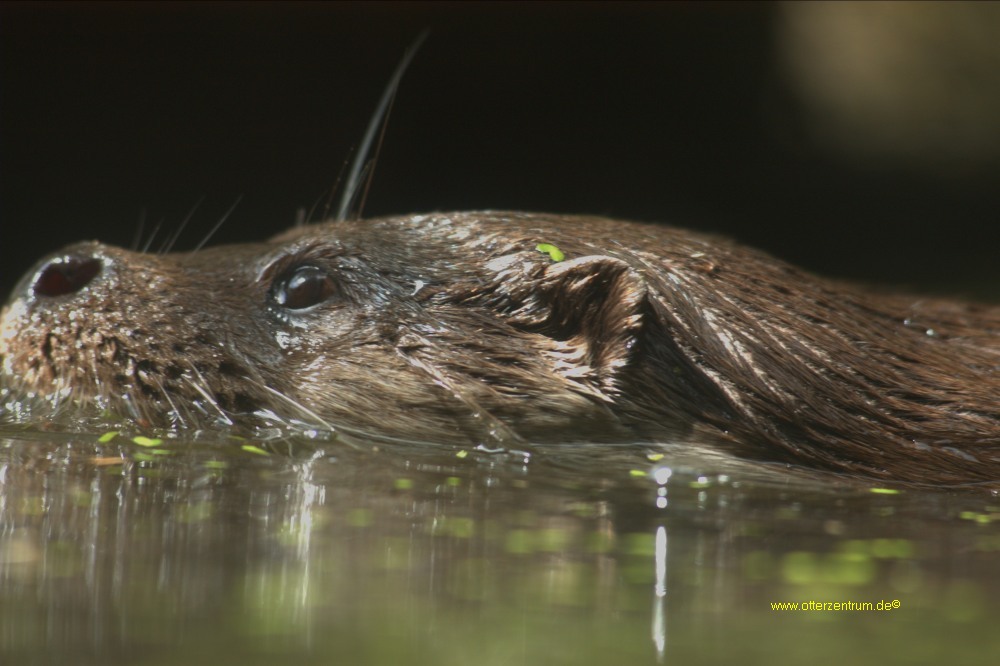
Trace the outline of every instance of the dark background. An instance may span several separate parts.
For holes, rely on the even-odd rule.
[[[131,244],[140,220],[164,224],[163,239],[198,205],[177,246],[193,247],[240,195],[241,202],[214,242],[262,239],[292,224],[298,209],[312,207],[334,185],[404,49],[427,27],[431,32],[399,91],[365,213],[371,215],[454,209],[498,208],[597,214],[665,222],[726,233],[823,273],[901,285],[988,293],[999,281],[1000,191],[996,158],[950,159],[944,167],[931,158],[868,160],[814,140],[815,107],[807,109],[791,81],[778,38],[781,6],[752,4],[298,4],[176,4],[6,3],[0,7],[0,287],[5,293],[39,256],[75,240],[95,238],[122,246]],[[956,95],[948,104],[975,104]]]

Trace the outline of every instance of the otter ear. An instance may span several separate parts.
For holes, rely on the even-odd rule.
[[[567,371],[579,375],[590,375],[602,392],[613,390],[617,371],[629,362],[642,325],[648,287],[641,275],[624,261],[606,256],[587,256],[548,265],[534,284],[535,295],[515,313],[514,323],[550,338],[554,341],[556,352],[568,362]]]

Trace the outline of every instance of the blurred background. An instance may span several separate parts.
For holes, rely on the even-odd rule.
[[[167,3],[111,4],[79,2],[0,4],[0,289],[5,293],[42,254],[82,238],[129,246],[142,219],[146,230],[162,222],[161,240],[192,215],[177,247],[192,248],[240,196],[240,204],[213,242],[263,239],[294,223],[297,212],[323,202],[357,145],[377,99],[406,48],[426,28],[431,32],[400,87],[365,211],[366,215],[457,209],[497,208],[595,214],[664,222],[728,234],[818,272],[912,288],[991,295],[1000,284],[996,259],[1000,223],[1000,5],[987,3],[869,3],[451,4]]]

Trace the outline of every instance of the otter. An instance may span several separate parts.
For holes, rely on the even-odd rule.
[[[268,241],[160,255],[129,251],[93,242],[74,245],[43,259],[23,278],[0,315],[0,374],[9,391],[32,396],[50,410],[88,403],[152,425],[181,429],[279,419],[393,438],[442,442],[706,442],[739,456],[915,484],[990,483],[1000,478],[1000,307],[877,293],[814,276],[770,256],[719,237],[663,226],[588,217],[485,211],[348,220],[296,227]]]

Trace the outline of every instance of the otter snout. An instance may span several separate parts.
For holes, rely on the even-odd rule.
[[[267,321],[262,297],[267,288],[257,285],[244,254],[232,248],[177,255],[137,252],[95,242],[84,242],[67,247],[40,260],[21,280],[0,313],[0,388],[6,386],[49,403],[55,412],[64,405],[89,405],[149,424],[230,423],[230,414],[251,412],[266,402],[267,386],[278,391],[284,390],[282,382],[260,379],[260,371],[281,356],[265,334]]]
[[[93,241],[69,246],[42,259],[23,276],[0,311],[0,368],[6,382],[22,383],[26,389],[47,393],[63,387],[66,383],[80,379],[81,371],[67,372],[72,365],[81,360],[81,352],[95,342],[94,329],[88,321],[95,311],[107,310],[108,296],[116,291],[113,249]]]

